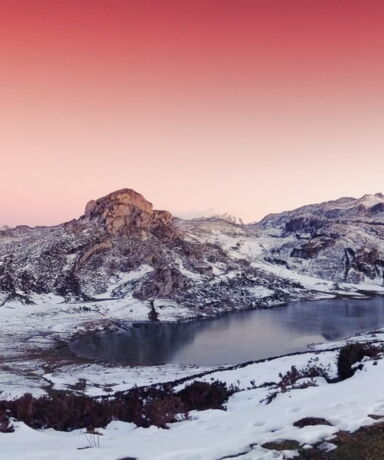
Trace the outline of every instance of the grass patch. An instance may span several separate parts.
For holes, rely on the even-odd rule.
[[[363,427],[353,433],[339,432],[336,437],[330,441],[338,447],[330,452],[322,452],[319,448],[305,449],[301,449],[296,460],[321,460],[325,459],[330,460],[379,460],[384,458],[384,422],[367,427]]]

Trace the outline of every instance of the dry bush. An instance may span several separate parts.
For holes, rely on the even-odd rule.
[[[59,392],[52,395],[35,398],[30,394],[26,394],[16,400],[0,402],[0,406],[5,407],[14,418],[22,421],[34,428],[45,428],[50,427],[59,430],[65,431],[78,428],[93,428],[97,426],[104,426],[112,420],[112,415],[108,409],[108,404],[104,404],[85,396],[78,396],[63,392]]]
[[[227,387],[224,383],[217,381],[211,383],[195,381],[179,392],[178,395],[181,399],[187,411],[195,410],[218,409],[223,409],[226,402],[228,400],[229,394]]]
[[[4,412],[0,411],[0,433],[9,433],[14,432],[14,428],[12,424],[9,419],[8,415]]]
[[[147,420],[150,425],[154,425],[165,429],[167,424],[176,421],[178,415],[182,414],[184,419],[188,417],[188,414],[180,398],[180,397],[171,395],[170,396],[166,396],[160,399],[156,399],[148,404],[145,408],[145,416]]]
[[[374,344],[363,344],[356,342],[358,343],[351,343],[346,345],[340,349],[337,360],[337,366],[338,376],[340,381],[344,380],[353,376],[357,369],[352,366],[361,361],[364,357],[368,357],[372,359],[377,359],[382,352],[382,349],[378,346]]]
[[[306,366],[302,368],[297,368],[296,366],[292,366],[285,374],[279,373],[279,382],[277,383],[274,391],[267,395],[264,401],[267,404],[273,401],[279,393],[283,393],[295,389],[304,389],[312,386],[316,386],[316,381],[314,380],[318,377],[323,377],[327,382],[331,381],[329,374],[329,369],[319,364],[318,363],[318,357],[310,360]],[[307,379],[299,383],[298,380]]]

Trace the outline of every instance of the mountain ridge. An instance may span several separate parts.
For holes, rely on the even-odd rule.
[[[64,303],[79,302],[97,302],[114,300],[137,307],[149,302],[176,311],[175,315],[210,316],[227,311],[278,305],[292,300],[326,298],[337,295],[361,295],[359,291],[381,292],[384,280],[384,195],[378,193],[357,199],[348,197],[301,207],[294,210],[268,215],[257,223],[243,225],[218,217],[186,220],[174,217],[167,211],[153,209],[153,205],[140,194],[131,189],[122,189],[87,203],[83,216],[65,223],[49,227],[32,227],[22,226],[0,230],[0,305],[13,305],[19,303],[44,303],[53,298]]]

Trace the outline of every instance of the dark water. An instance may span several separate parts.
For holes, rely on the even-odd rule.
[[[364,331],[370,331],[384,326],[384,297],[365,300],[334,300],[303,302],[294,302],[285,307],[228,314],[219,318],[210,320],[197,320],[181,323],[126,323],[123,331],[86,334],[78,338],[70,344],[70,349],[78,356],[86,358],[128,365],[150,365],[170,363],[209,365],[234,364],[306,349],[309,343],[322,343],[348,337]]]

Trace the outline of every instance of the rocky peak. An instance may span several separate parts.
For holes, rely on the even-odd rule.
[[[268,215],[258,223],[253,224],[254,228],[284,229],[284,236],[292,232],[302,231],[311,233],[315,227],[320,227],[339,220],[348,221],[367,221],[384,222],[384,195],[381,193],[367,194],[359,198],[345,197],[339,199],[316,204],[306,205],[291,211]]]
[[[378,193],[374,194],[366,194],[356,201],[356,203],[360,205],[364,205],[367,209],[368,208],[373,206],[384,202],[384,197],[382,193]]]
[[[131,189],[122,189],[95,200],[88,202],[85,209],[85,218],[96,221],[104,225],[109,233],[114,234],[130,230],[138,230],[144,234],[161,225],[166,225],[171,221],[172,216],[169,212],[154,210],[153,205],[140,194]]]

